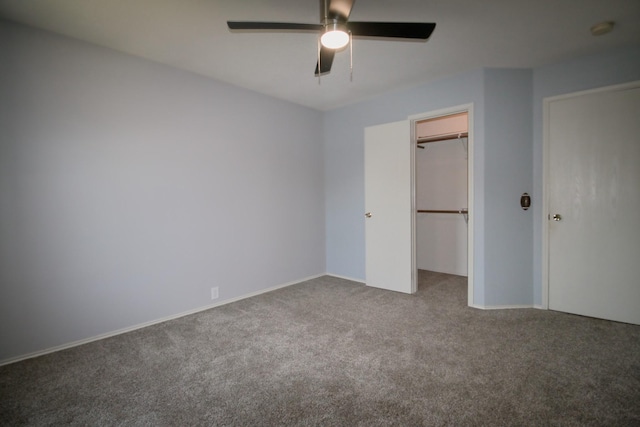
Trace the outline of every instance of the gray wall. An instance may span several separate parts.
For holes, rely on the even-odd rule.
[[[617,50],[597,55],[579,58],[538,68],[533,70],[533,167],[534,185],[532,197],[532,207],[534,218],[533,238],[534,248],[533,268],[534,276],[534,300],[537,305],[542,304],[542,228],[545,215],[542,211],[543,169],[543,98],[617,84],[640,80],[640,46],[636,46]]]
[[[485,214],[484,228],[485,236],[485,306],[532,305],[532,212],[522,210],[520,203],[521,193],[532,193],[532,185],[531,70],[486,69],[485,74],[485,171],[484,192]]]
[[[322,124],[321,113],[128,55],[0,21],[0,228],[0,361],[210,305],[210,287],[219,286],[221,301],[325,272]]]

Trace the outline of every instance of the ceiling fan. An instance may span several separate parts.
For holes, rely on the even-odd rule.
[[[226,21],[230,30],[273,30],[296,31],[312,31],[321,34],[319,47],[318,60],[315,71],[316,76],[327,73],[331,70],[335,52],[348,44],[353,36],[410,39],[420,39],[425,40],[429,38],[435,28],[435,23],[378,22],[358,22],[348,21],[355,0],[320,0],[321,16],[321,24],[269,22],[239,21]]]

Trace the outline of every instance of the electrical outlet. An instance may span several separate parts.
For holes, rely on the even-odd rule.
[[[217,287],[212,287],[211,290],[211,299],[214,300],[219,298],[219,288]]]

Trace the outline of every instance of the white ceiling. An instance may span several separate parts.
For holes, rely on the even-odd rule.
[[[330,74],[323,77],[320,84],[313,74],[317,56],[317,36],[310,33],[231,33],[226,27],[226,20],[266,21],[319,23],[320,8],[318,0],[0,0],[0,17],[48,30],[184,69],[316,109],[327,110],[359,101],[394,89],[409,87],[447,75],[482,67],[530,68],[572,57],[599,52],[621,46],[640,44],[640,0],[356,0],[350,19],[354,21],[397,21],[438,23],[428,42],[403,42],[383,40],[354,40],[354,65],[353,82],[349,78],[349,52],[344,51],[337,54]],[[591,26],[603,20],[616,21],[613,33],[594,38],[588,30]]]

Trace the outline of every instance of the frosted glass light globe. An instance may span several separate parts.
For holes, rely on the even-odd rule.
[[[326,47],[332,49],[339,49],[347,45],[349,41],[349,35],[344,31],[339,29],[335,30],[326,31],[321,37],[321,44]]]

